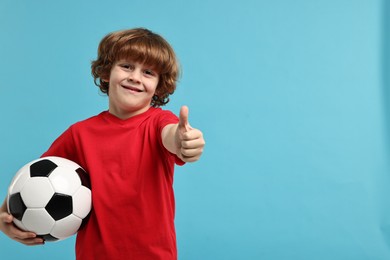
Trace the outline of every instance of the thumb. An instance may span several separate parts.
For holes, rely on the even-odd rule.
[[[5,214],[1,214],[1,221],[5,222],[6,223],[11,223],[13,220],[13,216],[7,213],[3,213]]]
[[[189,124],[188,119],[189,110],[187,106],[182,106],[180,110],[179,119],[179,127],[186,130],[184,131],[187,131],[191,129],[191,128]]]

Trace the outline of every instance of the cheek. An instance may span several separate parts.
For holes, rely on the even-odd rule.
[[[158,83],[160,83],[158,79],[154,82],[154,89],[157,90],[157,88],[158,88],[160,84]]]
[[[147,87],[149,92],[153,92],[153,94],[156,90],[158,86],[158,81],[153,81],[149,82],[149,83]]]

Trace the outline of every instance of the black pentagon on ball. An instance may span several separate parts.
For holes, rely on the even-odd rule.
[[[59,240],[59,238],[57,238],[49,234],[45,234],[47,235],[42,235],[36,236],[40,238],[41,238],[45,241],[49,241],[50,242]]]
[[[43,159],[43,160],[38,161],[30,165],[30,176],[33,177],[48,177],[54,169],[58,167],[55,163],[47,159]]]
[[[21,222],[23,215],[27,208],[23,201],[20,193],[14,193],[16,194],[12,194],[9,199],[9,204],[10,214]]]
[[[78,168],[76,171],[79,176],[79,177],[81,181],[82,185],[90,189],[91,189],[91,185],[90,180],[88,175],[82,168]]]
[[[73,207],[72,198],[71,196],[59,193],[55,193],[48,203],[45,208],[46,210],[53,219],[57,221],[73,213]]]

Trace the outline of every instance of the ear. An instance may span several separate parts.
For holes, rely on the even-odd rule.
[[[154,93],[154,96],[160,96],[160,92],[158,86],[157,87]]]
[[[108,83],[109,83],[110,77],[110,72],[106,73],[108,72],[103,72],[99,75],[101,80],[102,81]]]

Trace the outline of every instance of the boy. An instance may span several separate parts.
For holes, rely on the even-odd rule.
[[[78,232],[76,243],[76,258],[80,260],[91,259],[143,259],[177,259],[176,238],[174,224],[175,207],[173,189],[173,178],[174,164],[182,165],[186,162],[197,161],[201,156],[205,142],[201,131],[191,127],[188,122],[188,107],[182,106],[178,119],[174,114],[159,107],[168,103],[170,94],[174,92],[179,71],[178,63],[172,48],[162,37],[146,29],[137,28],[111,33],[104,37],[99,45],[97,59],[91,63],[92,73],[96,85],[109,97],[109,107],[107,111],[73,125],[57,138],[48,150],[41,156],[58,156],[70,159],[81,165],[90,175],[92,190],[93,209],[85,227]],[[35,245],[45,243],[33,233],[19,230],[12,223],[12,216],[8,214],[5,200],[0,211],[0,230],[13,239],[27,245]]]

